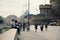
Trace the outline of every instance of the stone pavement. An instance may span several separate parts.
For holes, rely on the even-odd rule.
[[[22,30],[20,36],[16,31],[18,30],[14,29],[11,29],[6,32],[2,34],[0,34],[0,40],[60,40],[60,26],[50,26],[48,27],[48,31],[45,31],[45,28],[43,32],[40,31],[39,26],[37,32],[35,32],[34,27],[35,26],[31,26],[31,30],[29,32],[25,31],[24,33]]]
[[[60,26],[48,26],[48,31],[45,31],[45,28],[43,32],[40,31],[39,26],[37,32],[35,32],[34,27],[35,26],[31,26],[31,30],[29,32],[25,31],[24,33],[22,30],[21,35],[18,35],[17,33],[16,37],[18,37],[18,40],[60,40]]]
[[[46,32],[44,27],[44,31],[42,32],[41,32],[39,27],[41,26],[38,26],[37,34],[49,40],[60,40],[60,26],[48,26],[48,30]],[[31,26],[31,30],[34,31],[36,31],[32,29],[34,29],[34,26]]]
[[[1,34],[0,35],[0,40],[14,40],[16,33],[17,30],[15,29],[9,29],[9,30]]]
[[[37,34],[37,32],[32,31],[26,32],[28,31],[23,32],[23,30],[19,36],[18,32],[15,38],[17,37],[19,38],[14,40],[47,40],[47,39]]]

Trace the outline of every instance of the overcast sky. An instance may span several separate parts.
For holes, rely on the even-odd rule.
[[[15,15],[19,17],[19,16],[23,15],[23,14],[27,7],[27,4],[28,0],[0,0],[0,16],[7,17],[9,15]],[[42,4],[49,4],[49,0],[30,0],[30,13],[33,14],[38,14],[39,12],[39,5]]]

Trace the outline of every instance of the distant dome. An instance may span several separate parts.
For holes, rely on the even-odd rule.
[[[18,17],[14,15],[9,15],[6,19],[7,23],[12,23],[13,18],[14,20],[18,20]]]
[[[13,19],[17,20],[18,18],[18,17],[14,15],[10,15],[6,18],[9,19]]]

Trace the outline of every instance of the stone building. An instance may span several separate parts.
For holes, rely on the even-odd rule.
[[[38,14],[33,16],[32,15],[32,20],[33,24],[38,24],[39,25],[41,21],[42,18],[40,14]]]
[[[60,25],[60,0],[50,0],[50,2],[52,10],[52,14],[57,22],[58,25]]]
[[[51,12],[52,8],[51,10],[51,5],[50,4],[46,4],[44,5],[40,5],[39,8],[41,17],[40,18],[42,19],[39,19],[43,22],[42,23],[46,24],[52,21],[56,21],[52,19],[54,18]]]
[[[44,17],[48,19],[52,17],[51,12],[51,5],[49,4],[44,4],[46,5],[41,5],[39,6],[40,14],[44,14],[45,16]]]
[[[60,17],[60,0],[51,0],[50,2],[52,6],[52,13],[54,14],[55,18],[60,19],[59,15]]]

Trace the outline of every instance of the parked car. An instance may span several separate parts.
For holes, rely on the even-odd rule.
[[[56,22],[52,22],[50,23],[49,24],[49,25],[54,26],[58,25],[57,24]]]

